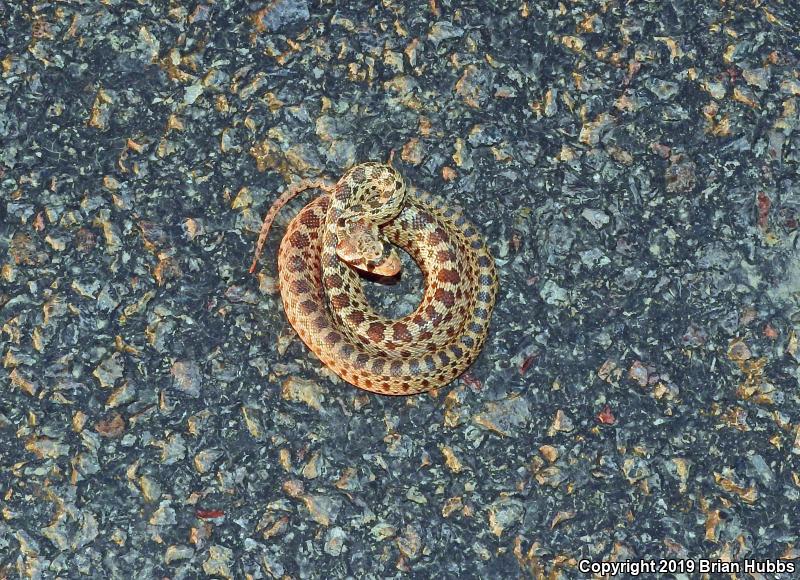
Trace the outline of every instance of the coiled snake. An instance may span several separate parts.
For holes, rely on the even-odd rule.
[[[476,228],[458,210],[432,194],[407,188],[401,174],[389,164],[365,163],[349,169],[335,185],[323,180],[305,180],[289,188],[273,203],[264,220],[250,271],[254,272],[275,215],[292,198],[306,189],[317,188],[325,192],[303,208],[292,220],[282,240],[278,255],[279,288],[287,318],[304,342],[322,362],[348,383],[372,392],[389,395],[411,395],[445,385],[460,375],[477,357],[486,337],[498,287],[494,262]],[[357,270],[390,277],[400,270],[400,261],[393,245],[405,249],[419,266],[426,280],[422,301],[413,312],[396,320],[382,316],[368,304]]]

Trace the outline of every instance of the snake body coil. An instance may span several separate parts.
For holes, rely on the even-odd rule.
[[[498,287],[495,265],[477,229],[457,210],[432,194],[408,190],[400,174],[388,164],[366,163],[350,168],[335,185],[322,181],[306,181],[286,191],[273,205],[264,220],[252,272],[275,215],[288,200],[307,188],[320,188],[326,192],[304,207],[290,223],[278,253],[279,286],[287,318],[307,346],[340,377],[357,387],[380,394],[403,395],[418,393],[449,384],[477,358],[486,337]],[[396,320],[377,313],[367,302],[357,270],[391,276],[399,270],[400,262],[392,245],[405,249],[421,268],[426,282],[422,300],[413,312]]]

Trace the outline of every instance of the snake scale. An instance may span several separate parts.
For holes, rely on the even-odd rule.
[[[486,338],[498,287],[495,264],[478,230],[458,210],[435,195],[407,187],[400,173],[389,164],[370,162],[351,167],[336,184],[321,180],[304,180],[289,188],[275,201],[265,217],[250,272],[254,272],[275,215],[292,198],[306,189],[321,189],[324,193],[305,206],[292,220],[282,240],[278,255],[279,288],[287,318],[302,340],[320,360],[344,380],[367,391],[388,395],[409,395],[444,386],[460,375],[477,357]],[[359,271],[390,277],[398,272],[401,264],[394,246],[405,249],[419,266],[425,278],[424,298],[413,312],[396,320],[381,315],[370,306],[362,288]]]

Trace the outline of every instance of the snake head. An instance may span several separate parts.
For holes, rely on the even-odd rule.
[[[336,250],[337,256],[346,263],[362,271],[384,276],[394,276],[401,270],[401,262],[396,252],[391,245],[384,241],[377,225],[368,223],[363,220],[348,223],[339,228],[339,237]]]
[[[400,259],[395,250],[391,249],[386,256],[385,256],[375,265],[368,270],[372,273],[382,276],[392,277],[397,275],[401,269],[401,264]]]

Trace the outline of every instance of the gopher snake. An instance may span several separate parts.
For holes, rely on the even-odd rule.
[[[273,204],[264,219],[250,272],[254,272],[273,220],[282,206],[299,193],[312,187],[326,192],[304,207],[292,220],[281,243],[278,258],[279,286],[287,318],[306,345],[336,374],[357,387],[380,394],[395,395],[415,394],[450,383],[475,360],[486,337],[498,286],[494,262],[476,228],[459,211],[428,192],[408,191],[400,174],[390,164],[364,163],[348,170],[335,185],[324,180],[304,180],[288,188]],[[385,318],[368,305],[357,270],[390,277],[400,270],[400,261],[392,243],[406,250],[420,267],[426,280],[423,298],[414,312],[398,319]]]

